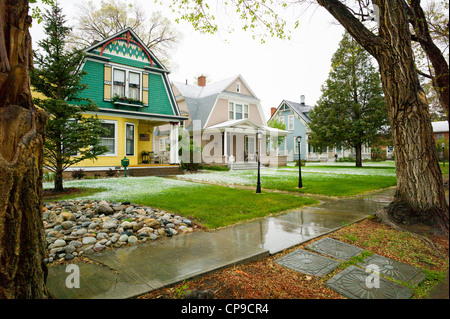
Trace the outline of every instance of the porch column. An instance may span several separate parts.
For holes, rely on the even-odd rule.
[[[178,129],[179,123],[175,122],[171,122],[170,125],[170,156],[169,163],[172,164],[179,164],[179,156],[178,152],[179,150],[178,135]]]
[[[228,136],[227,138],[228,133],[226,129],[224,131],[224,136],[223,151],[223,155],[224,163],[228,163]]]

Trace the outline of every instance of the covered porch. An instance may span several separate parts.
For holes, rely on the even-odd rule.
[[[278,137],[290,134],[290,132],[273,128],[266,126],[259,125],[248,119],[232,120],[221,123],[208,128],[203,131],[202,144],[203,150],[203,162],[212,163],[221,163],[226,164],[232,169],[250,169],[257,168],[258,156],[261,155],[260,160],[262,165],[267,166],[276,166],[285,165],[286,161],[283,156],[278,156],[276,147],[273,147],[273,141],[278,139]]]

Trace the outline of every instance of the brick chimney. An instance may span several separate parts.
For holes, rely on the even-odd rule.
[[[271,118],[273,116],[277,109],[278,108],[272,107],[271,110]]]
[[[206,76],[202,75],[198,77],[198,86],[203,87],[207,86],[206,85]]]

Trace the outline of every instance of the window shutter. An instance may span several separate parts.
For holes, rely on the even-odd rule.
[[[144,106],[148,106],[149,104],[149,75],[148,73],[144,73],[143,76],[143,94],[142,101]]]
[[[105,65],[104,68],[104,100],[111,101],[112,96],[111,92],[112,88],[112,67],[109,65]]]

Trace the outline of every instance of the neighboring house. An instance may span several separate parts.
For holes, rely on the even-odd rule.
[[[82,93],[82,97],[87,97],[93,100],[99,107],[99,111],[85,116],[97,115],[108,132],[102,139],[102,144],[108,147],[108,152],[100,156],[95,161],[87,160],[76,165],[76,169],[82,168],[91,169],[106,169],[121,166],[121,161],[125,156],[130,162],[130,167],[142,164],[144,159],[142,153],[152,153],[154,149],[154,138],[153,133],[155,128],[167,124],[168,129],[172,132],[172,140],[168,141],[167,146],[171,151],[168,157],[168,162],[174,164],[178,163],[178,142],[177,135],[179,123],[186,119],[179,111],[168,77],[168,71],[163,65],[135,34],[131,28],[128,28],[85,49],[86,57],[82,67],[88,74],[82,79],[89,87]]]
[[[302,160],[319,161],[334,161],[336,154],[338,158],[347,157],[355,157],[356,153],[354,149],[345,149],[342,147],[327,148],[326,152],[320,153],[312,146],[308,142],[311,131],[308,124],[312,121],[309,117],[309,113],[314,107],[305,104],[305,96],[301,94],[300,103],[284,100],[280,104],[277,108],[271,108],[271,117],[268,121],[276,120],[284,124],[286,130],[293,133],[286,137],[284,141],[280,144],[278,151],[280,155],[286,155],[288,161],[298,160],[299,154],[298,144],[296,140],[297,136],[301,136],[300,156]],[[362,159],[370,159],[371,152],[370,147],[362,146]]]
[[[448,121],[439,121],[437,122],[432,122],[433,132],[434,138],[436,142],[439,140],[446,139],[448,142],[449,136],[449,125]]]
[[[280,159],[272,152],[266,148],[266,139],[278,135],[287,135],[288,132],[267,127],[265,118],[260,101],[240,74],[221,81],[206,85],[206,76],[199,76],[197,85],[191,85],[177,82],[173,82],[173,90],[181,112],[189,115],[189,119],[182,123],[183,128],[188,131],[191,139],[202,145],[203,149],[202,162],[211,163],[232,163],[235,168],[240,164],[244,167],[251,167],[251,165],[246,165],[242,163],[256,163],[259,151],[257,135],[258,131],[262,134],[261,143],[261,160],[263,164],[281,165],[285,159]],[[161,128],[155,146],[164,147],[168,135],[162,133],[168,129]]]

